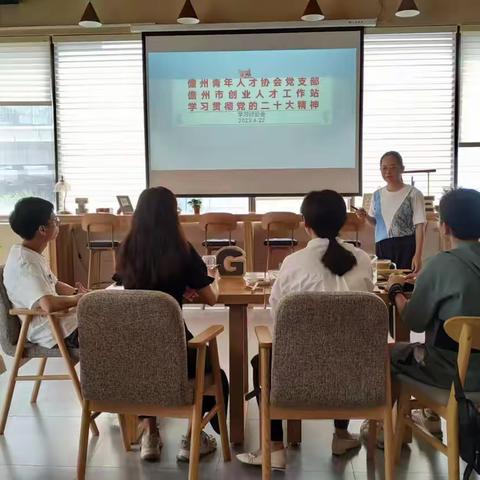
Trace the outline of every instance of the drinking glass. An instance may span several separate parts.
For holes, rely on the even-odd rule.
[[[217,264],[217,259],[215,255],[206,255],[202,256],[202,260],[203,260],[208,269],[210,269],[214,268]]]

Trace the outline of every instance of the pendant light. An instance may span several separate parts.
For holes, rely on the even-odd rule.
[[[79,23],[80,27],[91,28],[98,28],[102,26],[102,24],[91,2],[89,2]]]
[[[415,2],[415,0],[402,0],[402,1],[395,15],[398,17],[402,18],[406,18],[418,16],[420,13],[420,11],[417,6]]]
[[[309,1],[301,18],[301,20],[311,22],[324,20],[325,17],[317,1],[318,0],[309,0]]]
[[[188,25],[198,24],[200,21],[190,0],[186,0],[184,5],[176,21],[181,24]]]

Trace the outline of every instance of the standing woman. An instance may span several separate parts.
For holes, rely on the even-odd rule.
[[[358,217],[366,220],[375,227],[376,256],[380,259],[388,259],[395,263],[398,269],[411,269],[416,273],[422,268],[422,257],[424,241],[424,225],[426,221],[424,198],[421,192],[413,186],[407,185],[403,182],[402,175],[404,171],[403,157],[396,151],[390,151],[383,155],[380,162],[381,174],[388,185],[374,192],[368,214],[364,209],[359,209],[357,213]]]
[[[218,288],[216,280],[216,269],[208,271],[202,259],[193,247],[186,239],[178,217],[177,202],[173,192],[161,186],[144,190],[140,196],[132,221],[131,230],[122,244],[119,254],[116,273],[114,277],[115,281],[128,289],[155,290],[170,294],[182,308],[184,298],[197,296],[202,303],[214,305],[218,297]],[[159,461],[161,443],[155,417],[144,417],[145,429],[141,444],[141,459],[149,461]],[[216,447],[216,441],[214,437],[202,431],[201,438],[200,456],[205,455],[214,451]],[[182,439],[177,459],[183,461],[189,461],[190,439],[187,435]],[[194,378],[196,369],[196,352],[191,349],[187,349],[188,378]],[[228,401],[228,379],[222,370],[222,383],[226,405]],[[203,403],[204,412],[208,412],[213,407],[214,399],[206,396]],[[214,430],[220,434],[217,416],[210,421]],[[185,326],[186,342],[194,337]],[[205,370],[212,371],[208,355]]]

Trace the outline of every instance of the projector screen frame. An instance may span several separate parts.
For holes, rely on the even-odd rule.
[[[363,110],[364,62],[364,43],[365,27],[360,27],[318,28],[307,27],[268,29],[241,29],[203,30],[188,30],[156,32],[142,32],[142,60],[144,107],[144,127],[146,174],[146,186],[150,188],[150,129],[149,118],[147,65],[146,38],[152,37],[214,35],[243,34],[260,34],[265,35],[278,33],[333,32],[356,31],[360,33],[359,63],[359,82],[358,101],[359,105],[358,132],[358,192],[339,192],[343,197],[363,196],[362,160],[363,148]],[[225,198],[244,197],[248,198],[263,197],[300,197],[305,195],[309,192],[285,193],[266,193],[258,192],[252,193],[208,194],[192,192],[187,194],[175,194],[179,198],[190,198],[194,197],[209,198]]]

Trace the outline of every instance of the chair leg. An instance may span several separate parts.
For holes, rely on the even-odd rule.
[[[377,440],[376,442],[377,434],[377,430],[378,426],[376,420],[369,420],[368,425],[367,449],[367,460],[372,462],[375,458],[375,456],[377,445]]]
[[[191,437],[190,448],[189,471],[188,480],[198,480],[199,470],[200,449],[201,427],[202,418],[201,407],[201,403],[194,405],[193,410],[192,422]]]
[[[83,396],[82,396],[80,383],[76,372],[74,367],[69,360],[66,359],[67,366],[71,377],[74,388],[81,403],[83,400]],[[99,432],[95,420],[92,419],[90,422],[90,427],[91,431],[94,436],[98,436]]]
[[[112,248],[111,252],[112,254],[112,258],[113,268],[114,274],[116,271],[116,253],[117,253],[115,248]]]
[[[199,470],[200,447],[202,424],[202,410],[204,386],[204,379],[206,352],[206,347],[201,347],[197,352],[196,378],[195,383],[195,391],[194,404],[192,409],[190,447],[189,471],[188,480],[198,480]]]
[[[92,279],[94,263],[94,257],[93,253],[91,249],[89,249],[88,269],[88,273],[87,286],[88,289],[91,289],[92,283]]]
[[[451,400],[447,408],[447,442],[448,470],[448,480],[458,480],[460,475],[459,466],[459,435],[458,414],[458,410],[456,402],[453,405]]]
[[[68,372],[72,381],[74,389],[81,404],[83,404],[83,396],[82,396],[80,383],[74,366],[71,359],[60,330],[55,321],[52,317],[49,317],[49,323],[57,343],[59,349],[66,364]],[[98,436],[99,432],[95,420],[92,419],[90,423],[91,432],[94,436]]]
[[[36,380],[34,386],[30,402],[34,405],[37,401],[38,395],[41,383],[41,380]],[[47,357],[45,357],[40,359],[40,363],[39,368],[37,375],[39,376],[43,376],[45,369],[47,361]]]
[[[21,364],[24,348],[28,330],[32,317],[29,316],[23,321],[15,353],[14,362],[10,376],[4,403],[1,415],[0,426],[0,434],[3,436],[12,400],[19,369]]]
[[[20,360],[16,361],[12,369],[10,376],[7,390],[2,411],[0,425],[0,435],[3,435],[5,428],[12,400],[16,382],[16,379],[18,372]]]
[[[224,402],[224,395],[222,385],[218,353],[218,348],[216,339],[214,339],[210,342],[209,346],[211,354],[211,361],[215,384],[215,391],[216,403],[220,408],[217,414],[219,422],[221,440],[224,462],[227,462],[231,460],[231,453],[230,449]]]
[[[410,394],[402,388],[400,394],[397,405],[397,415],[395,431],[394,442],[394,446],[395,462],[399,462],[400,458],[401,452],[405,431],[405,417],[410,411]]]
[[[385,475],[385,480],[393,480],[394,476],[394,439],[393,435],[392,412],[391,405],[387,405],[385,409],[384,420],[384,453]]]
[[[101,285],[101,270],[102,254],[102,250],[98,250],[98,252],[95,252],[95,276],[93,284],[94,288],[100,288],[99,285]]]
[[[261,398],[261,420],[262,440],[261,444],[262,456],[262,480],[271,480],[271,431],[269,389],[269,378],[270,374],[269,369],[269,351],[263,348],[260,352]]]
[[[125,451],[131,451],[131,446],[130,442],[129,433],[126,417],[124,414],[118,414],[119,423],[122,436],[122,440],[124,445]]]
[[[89,401],[83,401],[82,410],[81,426],[80,435],[78,455],[77,464],[77,480],[84,480],[85,478],[87,457],[88,441],[88,428],[90,423],[90,419],[91,413],[89,409]]]

